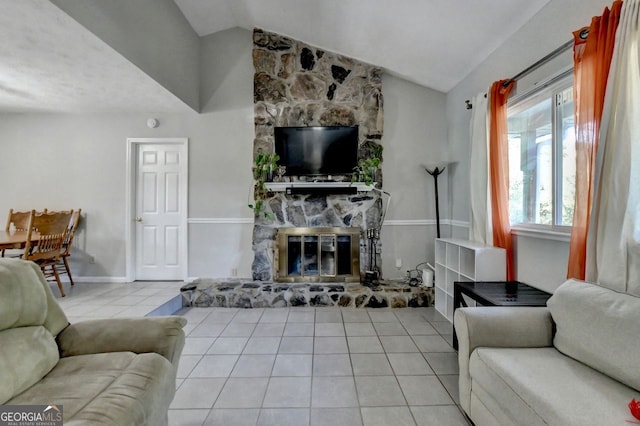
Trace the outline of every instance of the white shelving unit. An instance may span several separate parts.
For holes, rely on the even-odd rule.
[[[455,281],[506,281],[506,253],[504,249],[485,245],[466,240],[457,239],[437,238],[435,242],[435,309],[453,323],[453,294]]]

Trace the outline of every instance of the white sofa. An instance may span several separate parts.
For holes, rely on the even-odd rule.
[[[475,425],[624,425],[635,420],[628,409],[629,400],[640,397],[640,298],[583,282],[569,280],[560,286],[549,300],[546,307],[489,307],[461,308],[455,311],[454,323],[459,341],[460,393],[460,404]]]

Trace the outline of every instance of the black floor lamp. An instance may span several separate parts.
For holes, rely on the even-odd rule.
[[[438,186],[438,176],[443,173],[447,166],[437,166],[433,169],[427,168],[424,169],[434,178],[435,194],[436,221],[437,229],[437,238],[440,238],[441,234],[440,233],[440,224],[439,209]]]

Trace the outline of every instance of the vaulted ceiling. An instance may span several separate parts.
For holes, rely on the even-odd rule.
[[[0,112],[65,112],[150,111],[160,110],[175,111],[186,110],[185,104],[137,67],[49,1],[35,0],[0,0]]]
[[[203,36],[236,26],[249,29],[257,27],[294,38],[309,44],[352,57],[383,68],[418,84],[447,93],[474,68],[545,5],[550,0],[457,0],[453,1],[429,0],[175,0],[185,16],[199,35]]]
[[[257,27],[291,37],[309,44],[352,57],[383,68],[388,72],[424,86],[443,92],[449,91],[550,0],[321,0],[174,0],[182,13],[200,37],[235,27],[250,29]],[[183,111],[189,108],[180,99],[111,47],[52,3],[40,0],[0,0],[0,112],[43,111],[83,112],[94,111]]]

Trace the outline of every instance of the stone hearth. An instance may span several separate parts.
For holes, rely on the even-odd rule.
[[[298,283],[292,284],[236,279],[199,279],[182,287],[181,291],[183,307],[237,307],[241,308],[290,307],[300,306],[315,307],[396,308],[433,306],[433,288],[413,287],[398,281],[384,281],[372,288],[358,283]]]

